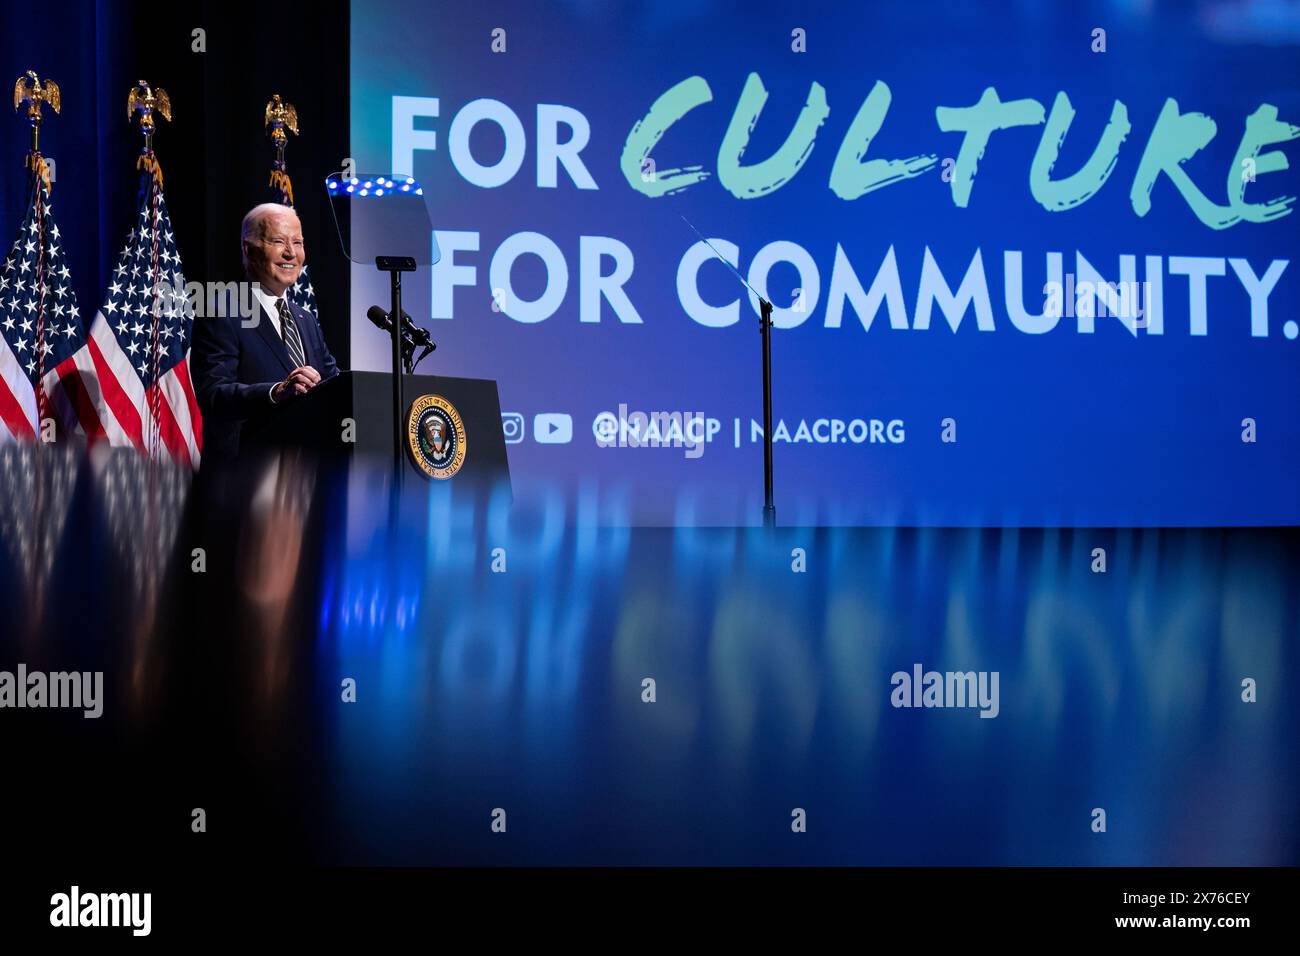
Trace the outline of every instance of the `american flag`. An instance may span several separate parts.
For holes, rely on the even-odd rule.
[[[310,312],[313,317],[317,317],[317,305],[307,268],[305,264],[298,279],[286,292],[286,299]],[[273,169],[272,186],[278,200],[283,204],[293,208],[291,181],[278,160]],[[279,176],[275,175],[274,171],[279,171]]]
[[[298,279],[286,292],[286,298],[310,312],[313,316],[317,316],[317,309],[316,300],[309,276],[307,267],[305,264]]]
[[[48,183],[35,176],[31,201],[15,243],[0,269],[0,442],[54,438],[80,433],[93,438],[101,433],[95,402],[78,373],[88,356],[86,331],[69,281],[70,275],[52,207]],[[48,434],[46,421],[54,422],[54,436]]]
[[[90,330],[91,375],[97,377],[100,418],[110,445],[132,446],[154,458],[166,458],[198,468],[201,449],[201,419],[188,368],[194,310],[186,294],[186,285],[161,185],[155,176],[145,172],[138,215],[113,272],[103,305],[95,317]]]

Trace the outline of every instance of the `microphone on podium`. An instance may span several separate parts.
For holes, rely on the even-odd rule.
[[[437,347],[427,330],[415,325],[409,314],[401,310],[401,320],[403,363],[406,367],[405,371],[409,374],[413,372],[415,367]],[[389,312],[378,305],[373,305],[366,311],[367,318],[378,328],[391,334],[392,325]],[[417,358],[413,356],[417,345],[424,349]]]
[[[432,340],[429,332],[421,327],[416,326],[407,312],[403,309],[401,313],[403,338],[411,340],[415,344],[425,346],[431,351],[436,349],[436,344]],[[378,305],[372,305],[367,312],[367,317],[375,326],[386,332],[391,330],[390,314]]]

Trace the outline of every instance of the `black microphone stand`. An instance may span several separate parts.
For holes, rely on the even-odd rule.
[[[773,473],[772,391],[771,370],[771,337],[773,304],[759,294],[739,272],[685,216],[680,216],[691,230],[736,277],[744,287],[752,293],[759,303],[762,358],[762,392],[764,427],[764,489],[763,528],[775,529],[774,482]]]
[[[403,390],[403,376],[404,372],[401,309],[401,272],[415,272],[416,265],[414,257],[392,256],[377,256],[375,262],[377,269],[390,273],[391,317],[397,317],[395,321],[390,321],[393,391],[394,463],[394,476],[395,488],[400,488],[404,469],[403,454],[405,434]]]
[[[764,492],[763,525],[769,529],[775,528],[775,515],[773,481],[772,383],[771,378],[771,354],[772,304],[766,298],[760,300],[760,325],[762,356],[762,373],[764,436]]]

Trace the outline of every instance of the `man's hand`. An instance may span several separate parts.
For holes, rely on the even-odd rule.
[[[301,366],[296,368],[281,382],[272,389],[271,396],[273,402],[278,403],[290,397],[302,394],[314,387],[322,380],[320,374],[312,366]]]

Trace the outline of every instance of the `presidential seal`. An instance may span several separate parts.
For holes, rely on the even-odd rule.
[[[444,480],[455,476],[464,464],[467,448],[466,431],[460,414],[450,402],[438,395],[422,395],[411,404],[407,418],[408,450],[416,467],[428,477]]]

